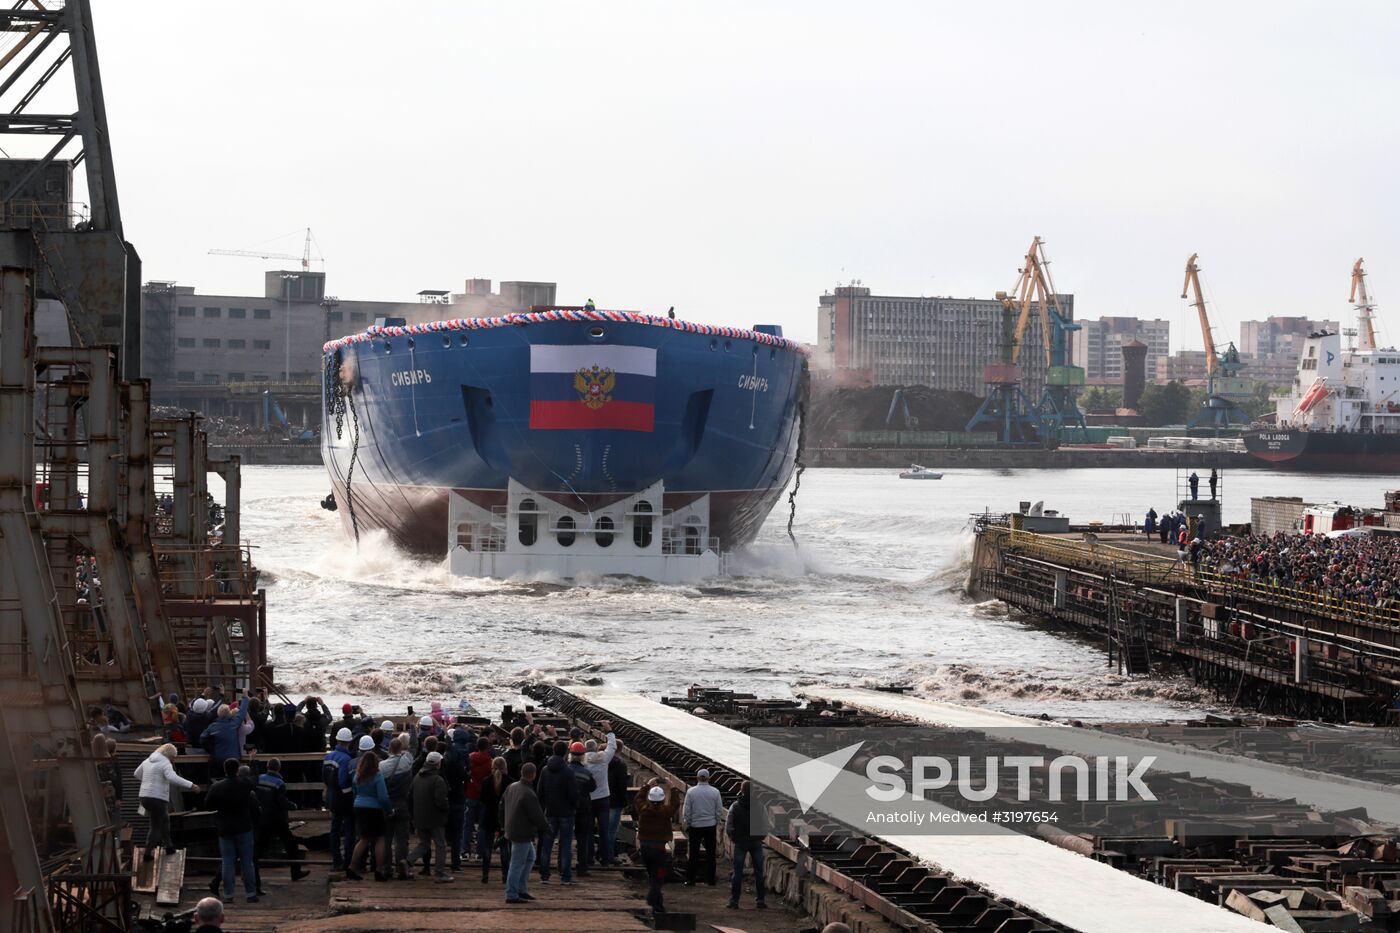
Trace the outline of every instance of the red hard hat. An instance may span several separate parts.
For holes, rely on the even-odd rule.
[[[579,741],[575,741],[568,747],[571,754],[581,754],[585,753],[585,744]]]

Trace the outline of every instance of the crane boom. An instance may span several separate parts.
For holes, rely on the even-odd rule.
[[[1037,235],[1027,251],[1020,277],[1014,290],[1018,315],[1016,330],[1016,360],[1019,360],[1019,350],[1030,321],[1032,305],[1036,305],[1042,329],[1042,340],[1047,366],[1052,364],[1052,327],[1049,310],[1052,306],[1061,319],[1067,319],[1053,286],[1043,248],[1043,240]]]
[[[293,254],[252,250],[212,249],[207,252],[211,255],[234,256],[267,259],[301,260],[301,256]]]
[[[1359,318],[1360,348],[1364,350],[1373,349],[1377,347],[1374,325],[1374,304],[1371,300],[1367,289],[1363,258],[1358,258],[1355,263],[1352,272],[1350,301],[1355,305]],[[1358,303],[1358,293],[1360,298]]]
[[[308,226],[305,230],[304,250],[301,255],[287,253],[259,250],[227,249],[212,249],[207,252],[211,255],[232,256],[266,259],[300,260],[303,272],[310,271],[312,242],[311,230]]]
[[[1213,378],[1219,363],[1213,340],[1205,303],[1199,279],[1197,262],[1198,254],[1194,252],[1187,261],[1182,294],[1183,299],[1188,298],[1188,289],[1194,292],[1193,304],[1197,311],[1202,332],[1205,352],[1207,375]]]

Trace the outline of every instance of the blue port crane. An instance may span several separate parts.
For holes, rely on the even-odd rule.
[[[1000,361],[984,366],[984,380],[989,394],[966,428],[970,432],[985,424],[996,425],[1003,444],[1040,444],[1052,447],[1062,439],[1068,427],[1078,427],[1083,438],[1084,420],[1075,400],[1077,389],[1084,384],[1084,370],[1071,364],[1070,334],[1080,327],[1065,310],[1055,292],[1041,238],[1036,236],[1027,252],[1017,281],[1011,292],[998,292],[996,296],[1003,306],[1003,333],[1000,345]],[[1045,389],[1038,404],[1032,404],[1021,388],[1019,356],[1034,311],[1039,317],[1047,369]]]
[[[1078,408],[1076,396],[1085,383],[1085,371],[1072,362],[1072,334],[1082,328],[1064,309],[1054,286],[1042,240],[1037,236],[1027,256],[1027,264],[1035,269],[1036,287],[1046,365],[1045,383],[1038,409],[1046,439],[1052,443],[1067,439],[1083,441],[1087,438],[1087,428],[1082,411]],[[1028,316],[1028,308],[1022,312]]]
[[[1198,253],[1192,253],[1187,262],[1181,298],[1188,299],[1188,290],[1194,294],[1193,305],[1197,312],[1202,333],[1207,377],[1207,396],[1200,409],[1187,423],[1188,429],[1204,426],[1215,429],[1217,433],[1234,425],[1249,424],[1249,418],[1229,396],[1247,395],[1249,390],[1244,379],[1238,378],[1237,373],[1244,366],[1232,341],[1223,355],[1216,351],[1199,276]]]
[[[896,388],[892,396],[890,404],[885,421],[885,427],[888,429],[897,412],[902,410],[903,422],[903,429],[911,430],[917,427],[918,423],[917,417],[911,415],[910,409],[902,388]]]

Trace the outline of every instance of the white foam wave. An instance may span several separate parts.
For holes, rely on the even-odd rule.
[[[995,706],[1000,701],[1101,701],[1130,699],[1197,704],[1208,701],[1209,693],[1183,680],[1145,680],[1109,673],[1092,675],[1054,674],[1043,670],[983,669],[964,664],[934,664],[933,671],[915,679],[915,689],[920,695],[937,700]]]

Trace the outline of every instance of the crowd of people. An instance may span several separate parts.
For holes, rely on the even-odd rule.
[[[336,718],[319,697],[307,697],[298,704],[270,702],[265,691],[226,697],[214,686],[186,705],[177,697],[163,698],[165,739],[135,770],[141,812],[150,821],[143,852],[174,851],[170,813],[180,794],[203,795],[197,807],[214,812],[222,869],[209,886],[219,908],[233,897],[238,876],[249,904],[265,896],[259,867],[276,844],[295,881],[306,876],[303,850],[289,823],[295,808],[286,783],[321,783],[329,821],[331,868],[350,880],[407,881],[416,875],[449,884],[472,862],[483,884],[491,884],[494,861],[507,905],[533,901],[529,886],[532,873],[542,883],[577,884],[597,867],[624,864],[616,842],[623,811],[632,808],[637,834],[636,859],[649,876],[648,905],[664,911],[663,884],[673,872],[670,846],[676,821],[689,833],[687,884],[716,884],[716,833],[726,815],[721,795],[704,768],[684,795],[654,779],[629,797],[632,777],[609,722],[600,723],[602,739],[545,725],[507,729],[448,712],[436,701],[425,716],[375,722],[349,703]],[[751,807],[747,784],[728,810],[727,832],[735,851],[728,906],[738,906],[748,863],[759,907],[764,907],[762,808]],[[120,803],[123,776],[115,760],[113,709],[94,708],[89,716],[102,779]],[[208,752],[208,781],[175,768],[182,749]],[[296,753],[320,753],[318,762],[280,760]]]
[[[1400,536],[1329,537],[1321,535],[1286,534],[1281,532],[1271,536],[1255,535],[1219,538],[1205,543],[1203,549],[1203,566],[1221,575],[1262,584],[1310,589],[1334,598],[1363,601],[1384,608],[1394,605],[1400,594]]]

